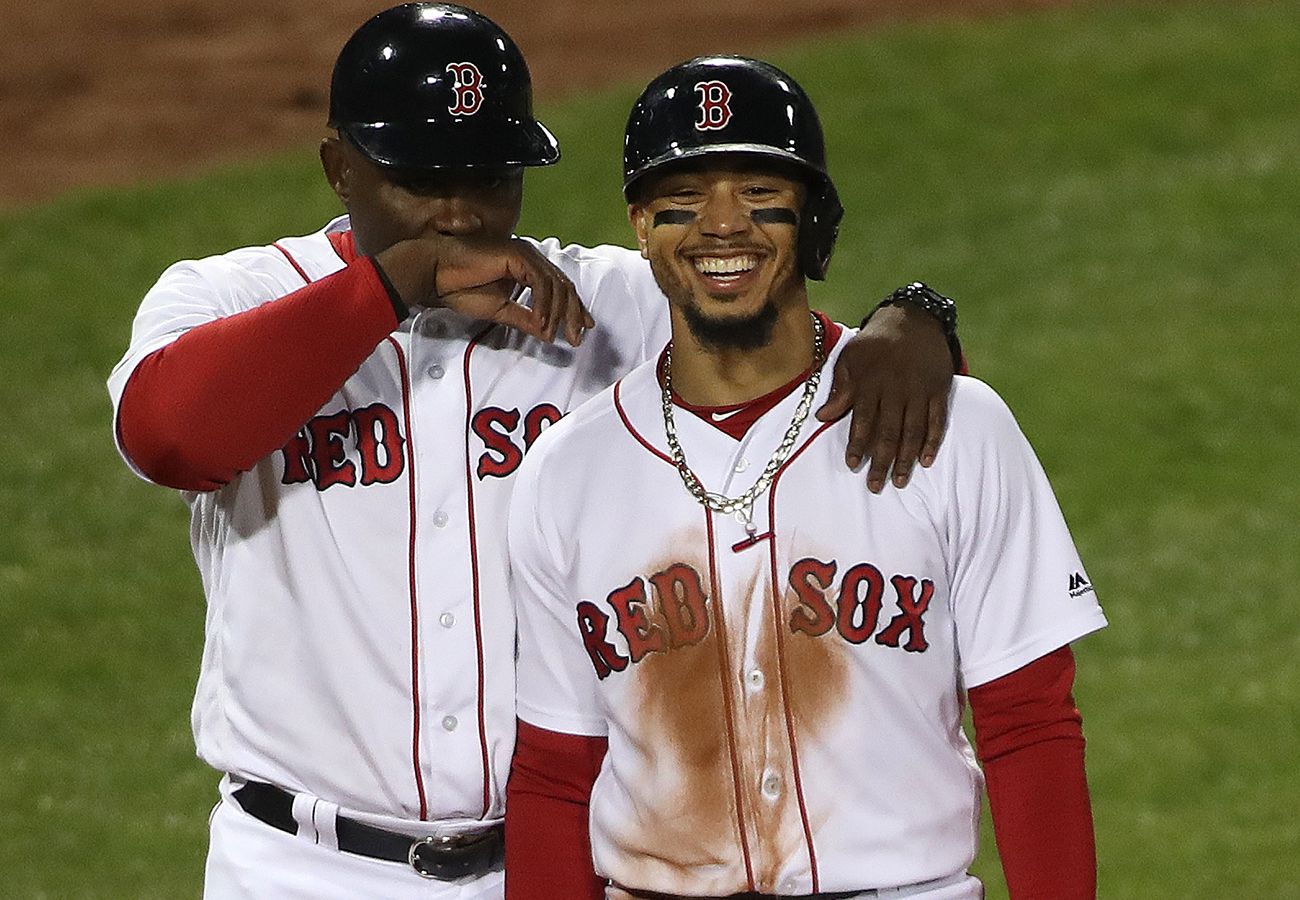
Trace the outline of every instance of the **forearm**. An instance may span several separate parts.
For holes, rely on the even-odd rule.
[[[1096,859],[1092,815],[1085,770],[1082,719],[1071,695],[1076,666],[1068,645],[992,682],[970,689],[969,696],[980,759],[983,764],[996,839],[1009,891],[1013,900],[1092,900],[1096,893]]]
[[[395,307],[372,265],[362,258],[343,270],[259,307],[199,326],[142,360],[121,395],[117,426],[122,446],[139,469],[159,484],[186,490],[215,490],[280,447],[345,383],[396,324]]]
[[[1096,896],[1096,860],[1093,822],[1084,765],[1084,740],[1080,738],[1056,738],[1020,749],[984,765],[996,840],[1010,896],[1014,900],[1093,900]]]
[[[605,739],[557,734],[520,722],[518,740],[507,787],[506,820],[506,900],[552,900],[556,897],[597,900],[604,897],[604,882],[594,874],[588,826],[588,800],[606,748]]]

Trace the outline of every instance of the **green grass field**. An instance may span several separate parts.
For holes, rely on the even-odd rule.
[[[892,286],[919,276],[959,299],[962,332],[974,370],[1009,400],[1049,471],[1113,626],[1080,645],[1079,701],[1085,712],[1104,898],[1300,898],[1300,610],[1297,339],[1300,335],[1300,3],[1220,1],[1159,6],[1127,4],[974,22],[905,25],[834,43],[783,48],[769,55],[808,86],[827,124],[833,171],[849,211],[829,283],[814,287],[814,301],[850,320]],[[0,319],[8,352],[0,398],[17,420],[0,438],[6,470],[0,490],[0,897],[198,897],[214,776],[193,757],[187,714],[202,643],[203,601],[187,545],[187,516],[177,497],[131,477],[111,446],[104,379],[125,346],[138,298],[169,261],[313,230],[336,209],[310,149],[187,183],[88,193],[0,217]],[[531,176],[523,232],[589,242],[626,240],[617,162],[623,119],[639,84],[539,110],[564,143],[566,162]],[[1005,897],[988,828],[978,868],[994,898]]]

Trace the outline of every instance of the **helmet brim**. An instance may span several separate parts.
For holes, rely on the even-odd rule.
[[[677,163],[712,155],[725,154],[762,157],[785,163],[812,176],[819,182],[829,181],[827,173],[796,153],[764,144],[738,142],[710,144],[683,148],[675,148],[649,161],[627,176],[623,188],[625,200],[633,202],[636,186],[646,178]]]
[[[443,121],[384,123],[354,123],[339,127],[367,157],[381,166],[409,169],[494,168],[513,166],[544,166],[553,164],[561,158],[558,141],[546,127],[537,121],[519,121],[504,129],[497,122],[482,128],[471,118],[450,123]]]

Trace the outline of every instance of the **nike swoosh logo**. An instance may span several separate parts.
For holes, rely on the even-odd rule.
[[[734,410],[722,412],[713,411],[709,413],[711,420],[715,422],[723,422],[741,412],[743,408]]]

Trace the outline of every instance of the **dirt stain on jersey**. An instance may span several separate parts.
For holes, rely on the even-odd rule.
[[[761,892],[775,893],[785,861],[802,849],[803,835],[797,796],[795,792],[793,755],[787,726],[782,687],[782,672],[778,660],[769,577],[766,566],[752,578],[745,594],[748,619],[744,630],[751,643],[749,652],[752,663],[741,674],[747,714],[738,742],[747,752],[749,775],[745,782],[753,815],[751,821],[753,853],[754,888]]]
[[[647,655],[636,667],[639,704],[646,722],[639,749],[648,761],[647,783],[662,786],[653,807],[666,812],[656,821],[647,823],[647,845],[629,854],[647,858],[647,871],[662,876],[665,863],[681,869],[684,882],[697,886],[706,868],[715,878],[728,870],[738,881],[701,889],[723,893],[747,890],[744,856],[748,852],[755,891],[774,892],[789,861],[799,866],[808,853],[806,827],[813,832],[830,812],[801,808],[795,776],[805,777],[799,751],[824,740],[847,710],[851,649],[834,630],[817,638],[791,629],[788,621],[799,600],[783,578],[776,583],[781,599],[773,603],[770,567],[759,565],[734,596],[715,597],[706,560],[690,564],[699,572],[707,595],[710,629],[700,643]],[[669,559],[651,573],[690,558],[693,554]]]
[[[806,760],[816,746],[835,739],[839,722],[847,716],[866,716],[867,709],[855,708],[849,685],[854,662],[852,657],[855,647],[843,641],[835,630],[817,637],[791,630],[788,626],[790,613],[798,602],[787,588],[782,606],[785,625],[782,638],[783,667],[791,718],[796,737],[796,751]],[[831,809],[805,806],[808,828],[814,835],[833,813]]]
[[[804,819],[806,812],[811,830],[824,815],[801,808],[796,777],[806,777],[800,752],[815,740],[846,707],[849,661],[834,634],[815,638],[789,628],[790,615],[798,600],[782,579],[776,585],[782,600],[773,603],[770,573],[766,568],[750,589],[750,615],[762,617],[760,622],[752,623],[754,670],[763,673],[760,691],[749,685],[750,706],[755,714],[741,743],[765,752],[763,759],[755,759],[756,775],[750,779],[754,806],[761,814],[755,819],[755,889],[762,891],[776,891],[786,862],[797,862],[808,853]],[[764,781],[774,775],[776,779],[764,791]]]
[[[690,563],[702,577],[710,621],[708,633],[698,643],[648,655],[635,666],[640,708],[644,718],[644,734],[635,736],[647,761],[646,783],[658,786],[661,792],[645,821],[649,846],[631,849],[630,857],[643,856],[661,878],[665,864],[680,868],[684,877],[693,878],[703,869],[727,869],[739,864],[740,846],[730,744],[728,740],[728,704],[724,694],[717,621],[706,559]],[[668,560],[654,572],[697,555],[697,551]],[[634,875],[628,874],[629,886],[638,886]],[[694,547],[708,546],[702,539]]]

